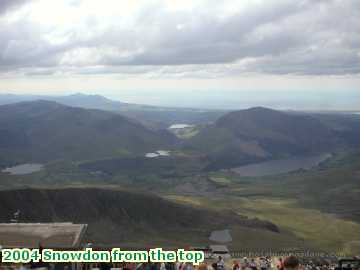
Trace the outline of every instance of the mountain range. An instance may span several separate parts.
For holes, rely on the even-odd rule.
[[[178,108],[155,106],[136,104],[129,103],[112,100],[100,95],[88,95],[80,93],[70,95],[60,96],[31,95],[0,94],[0,105],[12,104],[25,101],[29,101],[44,100],[56,102],[63,105],[88,109],[95,109],[114,112],[133,119],[146,126],[155,129],[159,129],[166,128],[173,124],[185,122],[191,124],[195,124],[212,122],[227,111],[219,110],[208,110],[189,108]]]
[[[333,151],[337,149],[351,146],[360,130],[359,119],[344,121],[338,116],[333,116],[330,120],[318,115],[290,113],[259,107],[225,113],[212,123],[205,122],[198,126],[199,131],[190,138],[179,139],[165,128],[155,129],[143,124],[136,120],[113,111],[82,108],[88,106],[94,106],[94,101],[100,107],[98,102],[102,100],[104,104],[118,104],[98,96],[64,96],[63,99],[72,106],[61,104],[53,101],[39,100],[16,103],[0,106],[0,146],[1,152],[0,163],[39,162],[46,162],[59,159],[76,160],[96,160],[115,157],[128,157],[143,156],[147,153],[162,149],[171,150],[189,151],[208,158],[208,164],[207,168],[213,170],[232,167],[257,161]],[[341,129],[337,124],[340,120],[344,123]],[[79,107],[79,97],[82,101],[82,107]]]
[[[339,228],[350,228],[351,233],[341,232],[342,244],[350,250],[358,250],[360,240],[357,236],[359,215],[359,174],[360,116],[348,114],[330,114],[280,111],[259,107],[229,112],[204,112],[196,110],[172,110],[174,116],[158,107],[145,106],[131,116],[116,108],[120,106],[134,106],[111,101],[100,96],[74,95],[52,100],[30,100],[18,102],[10,95],[5,105],[0,105],[0,190],[0,221],[7,222],[18,208],[23,222],[45,222],[70,221],[90,224],[88,240],[102,246],[117,243],[137,244],[141,247],[152,245],[179,246],[189,244],[208,244],[210,231],[229,229],[234,239],[242,239],[228,244],[233,248],[268,247],[305,247],[309,242],[312,247],[328,249],[328,243],[318,239],[316,233],[308,232],[308,227],[294,221],[294,210],[308,214],[312,221],[314,216],[326,217],[313,224],[319,230],[333,218]],[[285,174],[255,178],[243,177],[230,168],[261,161],[316,154],[332,153],[331,159],[313,169],[293,171]],[[24,163],[40,163],[44,165],[42,170],[26,175],[11,175],[1,170],[6,167]],[[170,123],[193,123],[190,134],[179,138],[169,131],[168,125]],[[153,153],[160,150],[169,151],[169,155],[146,157],[146,153]],[[334,237],[330,249],[339,248],[338,237]],[[151,123],[143,118],[142,113],[152,119]],[[157,114],[165,117],[153,118]],[[263,208],[269,204],[269,211]],[[274,208],[280,212],[271,213]]]

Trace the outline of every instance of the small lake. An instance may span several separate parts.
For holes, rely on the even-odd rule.
[[[147,158],[153,158],[163,156],[170,156],[170,151],[162,150],[157,150],[156,152],[146,153],[145,156]]]
[[[8,173],[12,175],[24,175],[29,174],[40,171],[42,170],[44,166],[41,164],[23,164],[12,167],[9,167],[2,170],[3,173]]]
[[[323,154],[308,156],[301,156],[284,159],[273,160],[257,163],[242,166],[231,169],[242,176],[253,177],[257,177],[271,175],[275,175],[280,174],[287,173],[301,169],[308,170],[318,165],[322,162],[331,157],[332,155],[328,153]]]
[[[210,236],[209,239],[210,240],[215,242],[224,243],[230,242],[232,241],[232,237],[230,233],[230,230],[226,229],[227,230],[212,231]]]
[[[170,126],[169,129],[182,129],[190,127],[193,127],[193,125],[185,124],[174,124]]]

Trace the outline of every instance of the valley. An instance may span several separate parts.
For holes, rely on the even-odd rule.
[[[209,112],[190,110],[186,118],[183,110],[173,112],[180,117],[154,125],[162,119],[155,117],[146,124],[113,110],[99,110],[100,105],[72,107],[49,100],[36,100],[0,106],[0,198],[1,222],[8,222],[15,211],[21,210],[21,222],[46,222],[71,221],[89,223],[88,240],[100,246],[122,243],[138,247],[160,245],[167,247],[211,244],[210,236],[213,231],[228,230],[232,240],[226,244],[234,250],[279,249],[303,249],[354,254],[360,251],[360,135],[360,116],[339,114],[291,113],[259,107],[227,113]],[[162,113],[159,108],[138,107],[144,112]]]
[[[0,270],[345,270],[360,270],[360,0],[228,0],[224,1],[204,0],[189,1],[177,0],[102,1],[92,0],[0,0]],[[93,258],[91,248],[95,251],[113,251],[124,255],[125,260]],[[52,248],[62,258],[77,259],[48,261],[38,255]],[[134,253],[151,255],[143,260],[131,260]]]

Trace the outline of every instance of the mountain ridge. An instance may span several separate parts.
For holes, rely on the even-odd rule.
[[[6,155],[27,161],[35,161],[39,162],[65,158],[70,160],[98,158],[122,155],[143,154],[149,151],[170,147],[176,139],[173,135],[167,132],[159,132],[151,130],[132,120],[118,114],[99,110],[65,106],[56,102],[39,100],[0,106],[0,147],[4,160]]]
[[[128,103],[110,99],[100,95],[89,95],[81,93],[70,94],[72,95],[58,96],[28,95],[0,94],[0,105],[12,104],[25,101],[44,100],[54,101],[62,104],[68,106],[85,108],[86,109],[96,109],[114,112],[135,120],[140,123],[151,128],[160,129],[167,129],[171,124],[182,123],[196,124],[206,122],[212,122],[220,116],[224,114],[227,111],[207,109],[209,110],[190,108],[175,108],[163,106],[158,106],[138,104]]]
[[[196,208],[173,202],[151,194],[143,194],[135,192],[122,190],[113,190],[94,188],[67,188],[63,189],[24,189],[4,191],[0,191],[0,222],[8,222],[15,211],[20,210],[19,222],[65,222],[70,220],[75,223],[84,223],[89,224],[87,236],[89,242],[97,244],[119,244],[125,241],[144,239],[151,242],[150,238],[155,236],[161,239],[177,232],[179,237],[168,238],[168,242],[174,243],[177,238],[186,237],[183,241],[189,243],[197,235],[201,235],[202,241],[206,241],[212,230],[220,229],[230,226],[240,227],[244,229],[256,229],[260,232],[269,233],[276,236],[280,233],[278,227],[269,222],[256,219],[245,218],[230,212],[218,212],[201,208]]]
[[[302,155],[312,153],[317,153],[334,149],[340,141],[332,130],[317,119],[308,115],[297,115],[261,107],[256,107],[248,109],[230,112],[222,116],[218,119],[213,124],[209,125],[185,143],[185,148],[205,152],[215,161],[214,165],[209,167],[215,169],[228,168],[240,165],[273,158],[278,158],[296,155]]]

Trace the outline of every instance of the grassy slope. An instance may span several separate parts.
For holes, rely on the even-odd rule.
[[[169,195],[168,198],[178,202],[195,205],[212,209],[222,210],[233,209],[239,214],[271,221],[276,224],[282,229],[283,233],[291,232],[304,241],[294,242],[292,248],[300,247],[302,245],[313,249],[331,252],[340,251],[349,253],[356,253],[360,252],[360,224],[358,223],[341,219],[329,214],[324,213],[320,211],[303,208],[293,201],[280,198],[248,198],[230,197],[213,199],[187,196]],[[233,238],[243,243],[246,248],[251,241],[258,246],[266,245],[266,241],[262,242],[252,235],[248,235],[245,239],[243,237]],[[273,239],[273,241],[280,241],[277,239]],[[276,242],[276,246],[280,243]]]
[[[342,251],[346,253],[356,252],[360,252],[360,224],[354,222],[341,219],[329,214],[324,213],[318,210],[314,210],[302,208],[293,201],[281,199],[252,199],[254,200],[245,199],[240,202],[240,211],[245,214],[249,215],[253,217],[257,217],[272,221],[276,224],[293,232],[299,237],[310,243],[316,248],[323,249],[327,251]]]
[[[298,237],[310,244],[313,248],[328,251],[343,251],[349,253],[360,253],[360,224],[359,220],[360,194],[360,159],[357,153],[336,156],[329,162],[316,169],[307,172],[301,171],[283,175],[254,178],[240,177],[234,173],[225,171],[209,174],[209,180],[221,188],[221,195],[210,197],[197,197],[175,194],[169,196],[169,198],[183,203],[218,209],[231,209],[245,215],[271,221],[284,230],[293,232]]]
[[[336,155],[318,168],[308,171],[299,171],[281,175],[258,177],[241,177],[234,173],[227,171],[218,172],[210,174],[210,179],[224,178],[228,180],[226,185],[224,180],[222,185],[228,188],[227,192],[233,195],[245,197],[255,196],[272,197],[290,199],[296,199],[302,207],[317,209],[337,215],[341,217],[353,220],[360,221],[360,157],[358,153],[341,153]]]
[[[180,139],[185,139],[183,140],[189,139],[193,137],[198,134],[202,127],[200,126],[191,126],[187,127],[179,129],[173,129],[169,131],[171,132]]]

